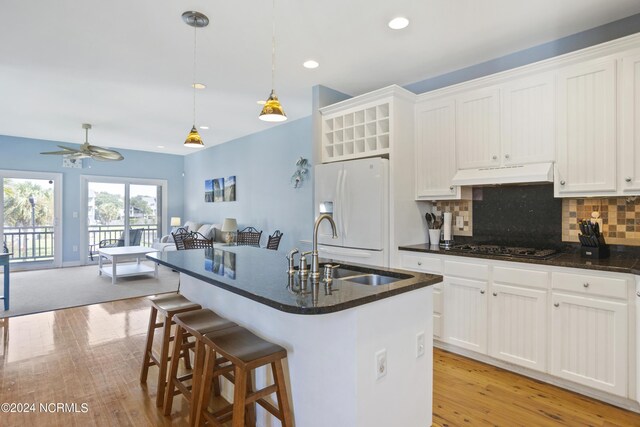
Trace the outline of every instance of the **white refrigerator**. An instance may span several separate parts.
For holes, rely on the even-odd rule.
[[[337,227],[338,239],[333,239],[330,225],[327,220],[321,223],[318,235],[318,248],[320,257],[346,262],[352,262],[385,267],[389,267],[389,205],[388,201],[389,187],[389,159],[376,157],[357,160],[323,164],[315,166],[315,216],[325,213],[331,214]]]

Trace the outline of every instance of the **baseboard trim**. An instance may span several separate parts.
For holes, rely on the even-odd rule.
[[[465,349],[434,339],[433,346],[443,350],[463,356],[494,366],[528,377],[577,393],[599,400],[604,402],[633,412],[640,413],[640,404],[633,400],[617,396],[574,383],[570,381],[547,374],[542,372],[536,371],[506,362],[487,355],[481,354]]]
[[[63,268],[70,267],[74,267],[86,265],[79,261],[70,261],[68,262],[63,262],[62,266]]]

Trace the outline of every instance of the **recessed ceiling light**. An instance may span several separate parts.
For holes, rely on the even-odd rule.
[[[158,145],[157,148],[161,148],[162,149],[166,147],[163,145]]]
[[[304,68],[313,69],[318,68],[319,64],[317,61],[313,60],[308,60],[303,63]]]
[[[192,87],[196,89],[205,89],[206,87],[206,85],[202,83],[196,83],[192,84]]]
[[[200,129],[204,130],[208,130],[209,128],[209,126],[199,126]]]
[[[409,20],[407,18],[401,17],[396,17],[389,21],[388,25],[390,28],[395,30],[402,29],[406,28],[409,24]]]
[[[266,104],[266,101],[264,100],[260,100],[256,101],[258,103],[256,104],[262,105]]]

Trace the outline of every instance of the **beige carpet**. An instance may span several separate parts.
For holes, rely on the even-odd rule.
[[[4,311],[3,301],[0,301],[0,318],[41,312],[130,298],[169,292],[177,290],[179,278],[179,274],[160,265],[158,278],[148,275],[119,278],[115,285],[111,283],[111,278],[107,276],[98,276],[98,265],[30,271],[18,271],[10,273],[10,310]],[[0,279],[4,278],[0,273]]]

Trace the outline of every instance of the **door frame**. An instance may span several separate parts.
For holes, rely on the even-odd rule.
[[[129,185],[155,185],[161,187],[162,194],[161,219],[160,228],[158,231],[160,237],[163,231],[167,229],[168,222],[167,218],[168,208],[168,181],[163,179],[136,178],[92,175],[81,175],[80,198],[80,264],[85,265],[93,263],[87,257],[81,254],[88,254],[89,246],[88,242],[87,225],[88,182],[94,182],[120,184],[125,184],[125,200],[128,200],[130,195]],[[129,222],[128,215],[125,215],[124,225],[125,229],[129,226]]]
[[[63,258],[63,232],[62,209],[63,185],[63,174],[56,172],[29,171],[19,170],[0,169],[0,208],[0,224],[3,224],[0,228],[0,241],[4,240],[4,191],[3,179],[7,178],[28,179],[46,179],[53,180],[54,192],[54,258],[52,262],[41,261],[25,262],[11,267],[19,270],[37,267],[61,267]]]

